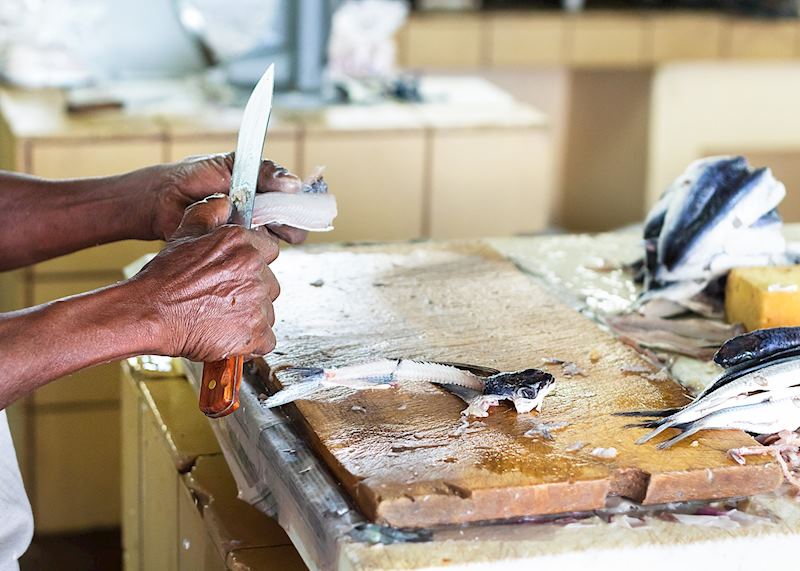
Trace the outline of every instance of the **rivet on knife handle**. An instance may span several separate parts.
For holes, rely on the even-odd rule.
[[[242,378],[243,366],[243,357],[238,356],[219,361],[204,363],[201,388],[200,386],[199,408],[206,415],[212,418],[224,417],[233,412],[239,407],[239,390]]]

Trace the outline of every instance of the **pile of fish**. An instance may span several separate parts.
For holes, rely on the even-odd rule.
[[[758,266],[786,263],[786,244],[782,234],[782,222],[775,209],[786,195],[784,185],[775,179],[769,168],[752,169],[743,156],[705,158],[692,163],[681,176],[670,185],[647,216],[644,227],[644,259],[635,265],[638,279],[644,286],[641,304],[656,300],[668,300],[703,315],[720,315],[724,281],[730,268],[741,266]]]
[[[301,379],[289,384],[284,384],[282,389],[266,399],[263,404],[268,408],[280,406],[301,398],[307,398],[321,390],[332,387],[345,387],[357,390],[374,389],[388,389],[410,382],[428,382],[441,386],[466,402],[469,406],[461,413],[466,416],[487,417],[489,409],[504,400],[511,401],[519,414],[541,409],[544,398],[553,389],[554,377],[548,373],[537,369],[509,372],[492,371],[486,376],[475,374],[475,367],[412,360],[381,359],[371,362],[337,368],[288,368],[284,371],[298,373]]]
[[[726,370],[692,402],[682,408],[657,411],[642,411],[617,413],[622,416],[649,417],[653,419],[630,426],[654,429],[638,440],[637,444],[643,444],[671,428],[679,430],[679,434],[659,444],[658,448],[665,449],[705,429],[740,429],[754,434],[767,435],[796,431],[800,426],[800,328],[776,328],[756,331],[736,337],[725,343],[714,357],[715,362]]]

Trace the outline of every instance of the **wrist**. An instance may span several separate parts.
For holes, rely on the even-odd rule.
[[[111,309],[117,317],[118,321],[115,327],[115,332],[120,338],[120,348],[124,348],[126,356],[150,354],[163,355],[170,353],[164,342],[164,320],[156,302],[156,291],[145,282],[134,277],[98,292],[104,299],[101,305]]]
[[[127,214],[126,218],[129,222],[128,231],[128,238],[142,240],[154,240],[163,239],[163,235],[157,227],[157,215],[159,194],[164,182],[163,170],[160,164],[119,175],[111,186],[125,204]]]

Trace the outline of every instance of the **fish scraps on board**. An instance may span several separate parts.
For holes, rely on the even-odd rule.
[[[633,266],[644,289],[639,304],[661,299],[672,301],[691,311],[709,316],[721,316],[725,277],[730,269],[739,266],[760,266],[787,263],[787,248],[782,232],[782,221],[776,210],[786,193],[784,185],[774,178],[769,168],[752,169],[743,156],[725,156],[705,158],[691,163],[684,173],[670,185],[647,216],[644,225],[644,258]]]
[[[605,323],[617,337],[632,340],[637,345],[659,351],[666,351],[705,361],[710,360],[721,345],[729,339],[744,332],[740,324],[729,325],[720,321],[697,317],[679,318],[660,318],[632,313],[618,316],[609,316],[604,319]]]
[[[551,374],[537,369],[529,369],[513,372],[497,372],[483,377],[464,368],[448,364],[401,359],[381,359],[371,362],[337,368],[287,368],[282,370],[299,374],[301,379],[285,386],[263,402],[267,408],[277,407],[314,394],[323,389],[333,387],[345,387],[357,390],[392,388],[406,382],[428,382],[442,387],[466,402],[469,406],[461,413],[466,416],[486,417],[490,407],[499,405],[501,401],[510,401],[518,413],[526,413],[535,410],[540,411],[544,399],[553,388],[555,380]]]
[[[731,339],[722,346],[714,360],[725,368],[724,372],[692,402],[681,408],[649,411],[620,412],[616,415],[651,418],[629,426],[654,430],[637,440],[637,445],[647,442],[671,428],[679,430],[679,434],[659,444],[658,449],[668,448],[702,430],[739,429],[753,434],[770,435],[784,431],[795,432],[800,426],[800,328],[781,328],[755,331]]]

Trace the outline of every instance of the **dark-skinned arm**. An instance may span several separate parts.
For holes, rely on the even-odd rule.
[[[147,195],[148,172],[144,170],[120,176],[62,181],[53,181],[22,175],[0,172],[0,271],[22,267],[88,247],[129,238],[147,240],[155,239],[149,219]]]
[[[233,154],[192,158],[178,163],[153,166],[117,176],[55,181],[0,171],[0,271],[26,266],[88,247],[126,239],[153,240],[170,238],[189,205],[210,195],[228,192],[233,161]],[[270,161],[263,161],[258,181],[258,192],[297,192],[302,186],[299,178]],[[306,233],[293,228],[277,227],[270,230],[289,243],[300,243],[305,239]]]
[[[139,354],[155,354],[186,357],[198,361],[216,361],[231,355],[253,356],[267,354],[275,345],[273,302],[279,294],[279,286],[268,265],[278,256],[278,240],[265,229],[249,230],[225,224],[231,211],[229,199],[224,196],[208,199],[189,208],[176,234],[178,238],[169,244],[135,277],[112,286],[16,312],[0,315],[0,410],[52,380],[86,367]]]

